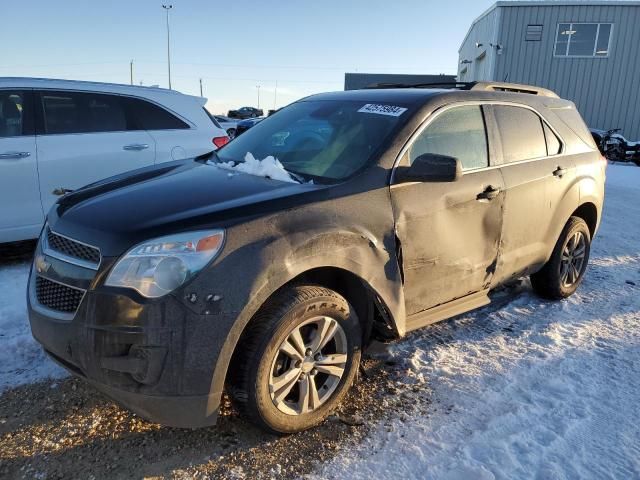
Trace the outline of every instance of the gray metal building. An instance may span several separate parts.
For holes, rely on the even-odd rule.
[[[564,98],[573,100],[589,126],[595,128],[622,128],[625,136],[632,140],[640,140],[640,1],[572,1],[549,0],[545,1],[498,1],[473,22],[459,50],[458,81],[491,80],[530,84],[552,89]]]
[[[430,83],[452,83],[456,81],[456,76],[442,74],[438,75],[402,74],[391,74],[359,73],[345,73],[345,90],[361,89],[373,85],[381,83],[400,83],[407,84]]]

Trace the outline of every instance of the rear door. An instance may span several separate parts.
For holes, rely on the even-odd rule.
[[[545,261],[553,246],[549,244],[550,228],[555,231],[554,214],[575,179],[575,169],[571,157],[562,154],[563,146],[558,136],[536,111],[525,106],[497,104],[490,106],[490,125],[502,153],[500,169],[504,178],[506,193],[501,255],[496,274],[498,280],[521,276]]]
[[[37,138],[38,158],[42,204],[46,212],[57,199],[56,193],[63,189],[73,190],[101,179],[130,170],[153,165],[155,160],[155,144],[153,139],[146,131],[138,129],[128,113],[122,96],[88,92],[42,90],[37,95],[37,112],[39,116]]]
[[[0,89],[0,242],[13,241],[37,237],[43,222],[43,212],[40,200],[38,180],[37,157],[34,127],[32,91],[25,90]]]
[[[391,193],[401,260],[404,273],[404,289],[407,315],[413,315],[434,306],[489,288],[495,267],[502,227],[503,181],[499,170],[491,166],[489,148],[482,107],[478,105],[457,105],[443,109],[430,118],[422,131],[415,136],[401,161],[407,166],[420,154],[433,153],[456,157],[461,161],[463,169],[462,177],[453,182],[419,182],[398,184],[391,187]]]

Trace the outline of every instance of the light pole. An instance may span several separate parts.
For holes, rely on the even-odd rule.
[[[166,12],[166,17],[167,39],[167,51],[168,73],[168,81],[169,89],[171,89],[171,72],[170,49],[170,34],[169,15],[169,11],[174,7],[170,4],[167,5],[163,4],[162,7]]]
[[[259,110],[260,106],[260,84],[256,85],[257,91],[257,107]]]

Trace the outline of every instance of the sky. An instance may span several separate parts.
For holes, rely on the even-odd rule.
[[[344,72],[389,73],[455,74],[457,70],[457,51],[472,21],[492,4],[492,0],[458,0],[454,2],[436,2],[424,0],[296,0],[236,0],[225,2],[217,0],[173,0],[170,12],[172,87],[185,93],[199,95],[199,78],[203,83],[203,95],[209,99],[207,106],[213,113],[225,113],[230,108],[257,104],[264,109],[277,108],[309,94],[344,89]],[[161,0],[116,0],[99,2],[92,0],[0,0],[3,22],[0,31],[0,76],[21,76],[59,78],[124,83],[130,83],[130,63],[133,59],[134,84],[168,86],[166,16]]]

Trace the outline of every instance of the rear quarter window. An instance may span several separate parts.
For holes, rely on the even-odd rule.
[[[134,120],[136,129],[149,130],[163,130],[190,129],[189,125],[172,113],[157,105],[145,100],[133,98],[127,98],[127,106],[130,114]]]
[[[590,147],[595,150],[598,148],[591,133],[577,110],[573,107],[567,107],[563,108],[550,108],[551,111],[586,144]]]

